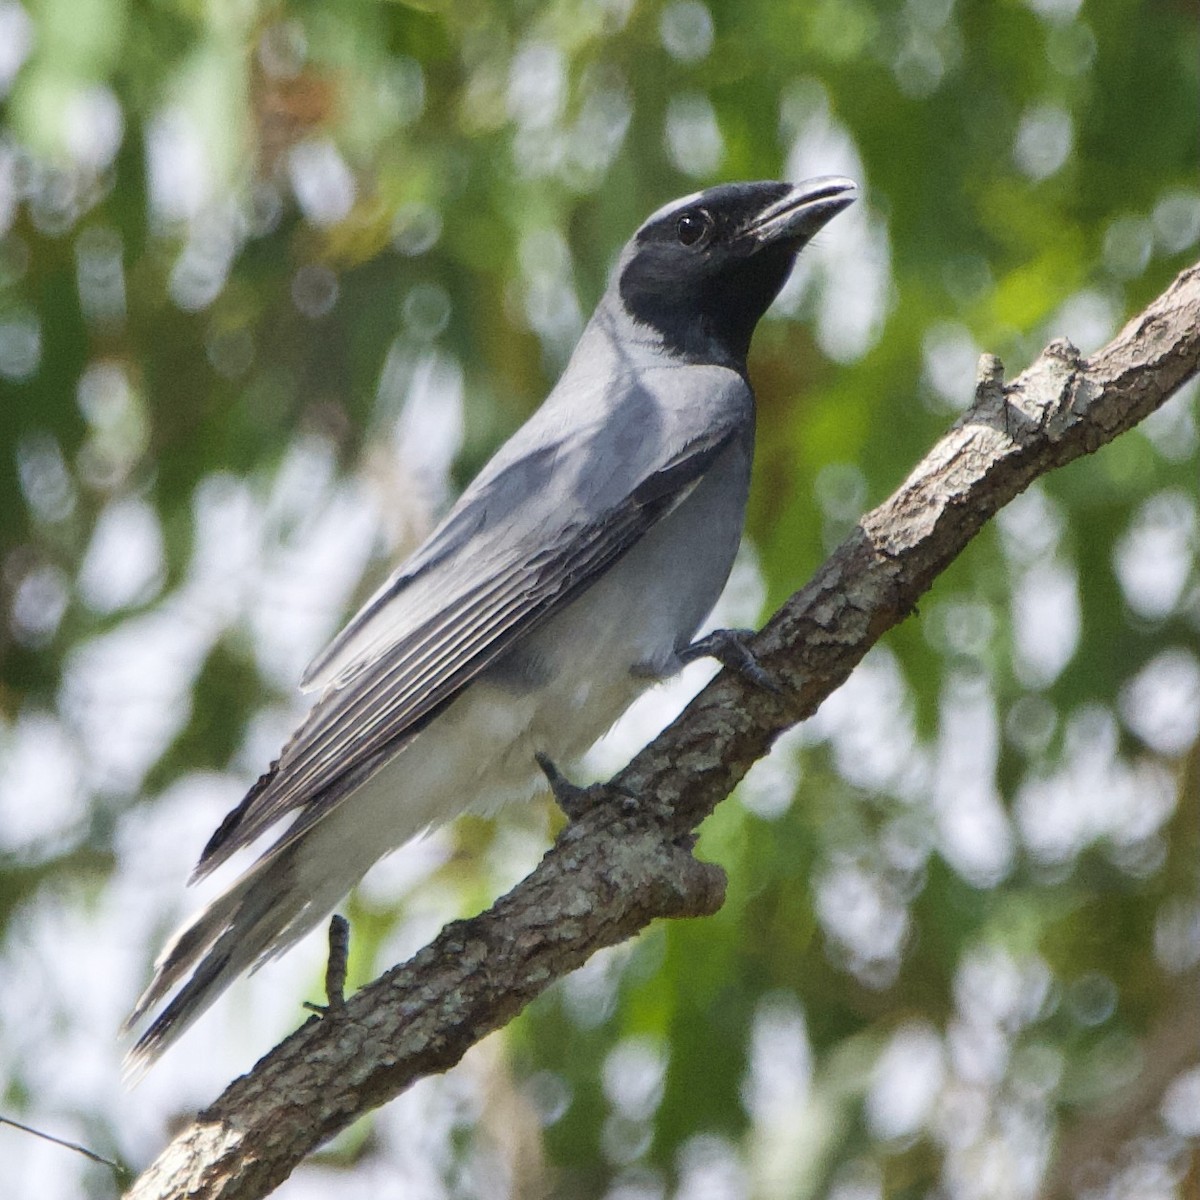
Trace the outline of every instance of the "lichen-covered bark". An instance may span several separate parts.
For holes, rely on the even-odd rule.
[[[267,1056],[176,1138],[126,1195],[141,1200],[176,1197],[237,1200],[267,1195],[316,1146],[417,1079],[455,1064],[470,1046],[505,1023],[552,982],[582,964],[597,949],[626,939],[658,917],[703,916],[718,910],[725,894],[723,872],[690,856],[690,834],[785,729],[814,712],[886,630],[907,616],[935,578],[992,515],[1040,475],[1100,447],[1136,424],[1200,369],[1200,270],[1188,270],[1105,348],[1086,361],[1066,342],[1055,342],[1017,379],[1005,386],[997,359],[984,356],[975,404],[937,444],[890,499],[873,511],[755,639],[754,654],[783,687],[779,695],[723,671],[670,727],[612,781],[639,802],[615,795],[570,825],[534,872],[478,918],[453,923],[408,963],[391,970],[325,1019],[314,1018]]]

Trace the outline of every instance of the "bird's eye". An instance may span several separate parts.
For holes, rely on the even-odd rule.
[[[702,209],[684,213],[679,217],[676,226],[676,231],[679,242],[685,246],[694,246],[711,231],[713,224],[710,214]]]

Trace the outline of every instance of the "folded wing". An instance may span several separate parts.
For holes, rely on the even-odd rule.
[[[526,479],[506,479],[501,493],[522,498],[507,511],[487,512],[488,493],[464,498],[429,544],[376,595],[314,666],[326,690],[271,769],[222,823],[204,850],[195,875],[205,875],[286,815],[303,810],[274,849],[280,849],[325,816],[494,661],[586,589],[649,530],[687,496],[711,464],[737,438],[741,425],[732,419],[699,431],[667,460],[645,465],[619,498],[594,513],[538,493],[550,465],[544,451],[507,465],[506,472],[526,472]]]

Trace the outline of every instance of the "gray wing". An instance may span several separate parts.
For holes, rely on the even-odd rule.
[[[206,874],[293,809],[305,810],[276,847],[289,842],[335,807],[488,666],[584,590],[689,494],[713,461],[745,431],[736,410],[722,422],[698,434],[670,458],[647,467],[618,501],[584,518],[580,510],[538,499],[535,489],[548,464],[534,456],[509,466],[533,475],[512,491],[538,510],[529,535],[513,539],[513,519],[495,521],[497,546],[478,536],[457,539],[459,550],[438,551],[436,538],[371,601],[346,631],[362,653],[346,662],[343,636],[325,657],[340,668],[279,759],[218,828],[203,853],[195,875]],[[469,505],[452,513],[444,528],[474,519]],[[388,607],[399,606],[412,617],[399,628]],[[565,507],[568,520],[554,515]]]

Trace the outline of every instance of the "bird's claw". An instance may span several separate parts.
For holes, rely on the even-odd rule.
[[[611,799],[615,794],[620,800],[624,811],[629,812],[637,807],[638,801],[633,794],[610,784],[596,784],[581,786],[573,783],[565,777],[548,755],[538,750],[535,754],[535,760],[546,778],[557,805],[571,821],[577,821],[598,804]]]
[[[746,629],[718,629],[696,640],[679,652],[678,657],[685,664],[703,657],[710,657],[754,684],[777,695],[783,694],[784,689],[776,679],[763,668],[747,644],[755,635],[755,631]]]

